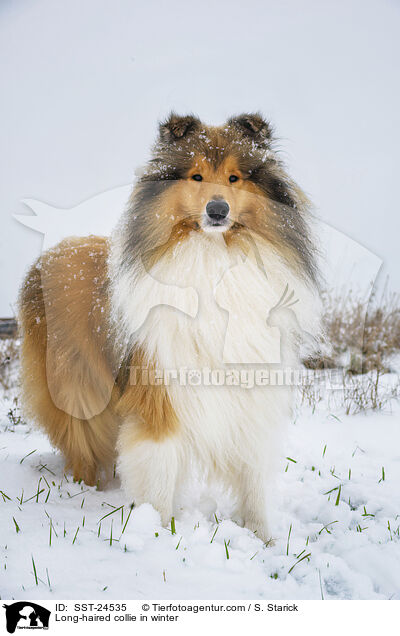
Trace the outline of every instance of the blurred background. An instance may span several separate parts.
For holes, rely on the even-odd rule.
[[[136,169],[147,159],[158,121],[171,110],[195,113],[210,124],[219,124],[236,112],[261,110],[274,124],[282,157],[292,174],[314,202],[319,218],[334,230],[325,241],[332,244],[332,236],[344,235],[365,249],[354,253],[359,269],[364,270],[363,255],[369,255],[367,277],[374,277],[383,261],[379,279],[389,277],[391,289],[400,289],[397,209],[400,135],[399,50],[400,3],[394,0],[306,0],[194,1],[71,0],[2,0],[0,6],[0,71],[2,94],[0,105],[0,208],[1,214],[0,269],[1,273],[0,316],[12,316],[21,277],[42,248],[42,235],[18,223],[13,214],[32,214],[21,199],[36,199],[56,208],[71,208],[101,192],[131,183]],[[331,249],[338,255],[337,241]]]

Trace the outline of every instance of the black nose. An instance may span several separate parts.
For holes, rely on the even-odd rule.
[[[207,203],[206,208],[207,215],[214,221],[221,221],[226,218],[229,212],[229,206],[227,202],[223,200],[212,200]]]

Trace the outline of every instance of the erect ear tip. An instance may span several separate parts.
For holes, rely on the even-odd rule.
[[[243,133],[263,141],[272,138],[272,128],[269,122],[258,112],[255,113],[245,113],[231,118],[228,123],[241,129]]]
[[[161,138],[165,141],[171,141],[182,138],[197,128],[201,121],[195,115],[191,114],[182,116],[175,113],[176,112],[171,112],[167,118],[167,119],[160,123],[159,128]]]

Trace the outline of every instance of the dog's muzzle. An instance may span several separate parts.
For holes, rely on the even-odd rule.
[[[206,227],[213,228],[223,228],[228,225],[229,205],[225,200],[221,199],[213,199],[207,203],[206,208],[205,223]]]

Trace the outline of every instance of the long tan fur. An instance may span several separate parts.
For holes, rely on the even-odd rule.
[[[105,264],[108,253],[108,243],[104,238],[90,237],[86,239],[69,239],[43,255],[30,271],[20,296],[20,326],[22,333],[21,370],[22,398],[26,415],[32,417],[48,434],[52,443],[61,450],[66,459],[66,470],[72,470],[75,479],[82,479],[89,485],[95,484],[101,467],[110,470],[114,461],[118,420],[112,407],[117,394],[107,349],[106,313],[108,302],[105,293],[107,285]]]

